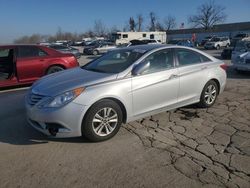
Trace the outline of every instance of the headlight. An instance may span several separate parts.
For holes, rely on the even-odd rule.
[[[78,96],[84,91],[84,88],[76,88],[76,89],[69,91],[66,92],[53,98],[51,98],[48,100],[44,102],[37,106],[40,108],[51,108],[60,107],[67,104],[73,100]]]

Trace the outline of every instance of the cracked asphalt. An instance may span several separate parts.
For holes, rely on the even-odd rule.
[[[0,187],[111,187],[231,187],[250,188],[250,74],[239,75],[229,68],[227,85],[224,92],[219,96],[214,106],[208,109],[202,109],[194,105],[189,106],[162,113],[123,125],[120,131],[113,139],[99,143],[90,143],[82,138],[62,139],[54,139],[44,136],[33,129],[26,123],[23,99],[27,90],[5,92],[0,94]]]

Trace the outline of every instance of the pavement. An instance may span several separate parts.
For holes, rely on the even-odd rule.
[[[61,139],[49,138],[41,134],[29,126],[26,121],[24,106],[24,97],[27,91],[26,89],[7,91],[0,94],[0,187],[109,187],[188,187],[192,188],[205,187],[250,187],[250,74],[238,74],[229,68],[227,84],[225,90],[218,98],[214,106],[208,109],[202,109],[193,105],[148,117],[122,126],[117,135],[108,141],[97,143],[90,143],[83,138]],[[82,65],[93,58],[90,55],[79,60]],[[219,51],[207,51],[215,56],[219,55]]]

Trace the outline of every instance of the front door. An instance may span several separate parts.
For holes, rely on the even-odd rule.
[[[139,116],[157,110],[161,110],[161,109],[174,104],[177,103],[177,97],[179,86],[178,69],[174,65],[174,60],[172,50],[168,49],[164,49],[153,53],[144,59],[141,63],[145,62],[145,61],[150,63],[149,67],[139,75],[132,77],[132,83],[133,105],[133,110],[134,116]]]

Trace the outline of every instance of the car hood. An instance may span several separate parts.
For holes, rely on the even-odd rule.
[[[85,87],[91,85],[96,84],[107,81],[114,80],[117,78],[117,74],[111,74],[94,72],[85,70],[79,67],[77,68],[71,69],[46,76],[42,78],[33,84],[32,88],[32,92],[42,95],[51,96],[55,96],[63,93],[70,90],[74,89],[78,87]]]

